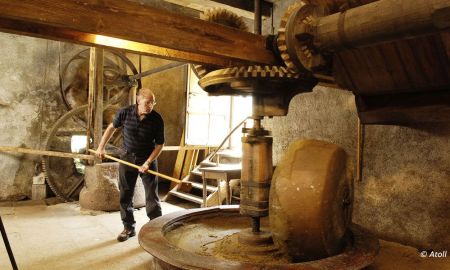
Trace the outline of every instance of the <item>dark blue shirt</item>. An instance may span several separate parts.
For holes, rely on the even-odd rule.
[[[134,153],[138,156],[149,156],[154,149],[156,144],[164,144],[164,123],[160,114],[153,110],[141,120],[139,118],[136,105],[130,105],[130,106],[120,109],[116,114],[113,120],[113,127],[118,128],[123,127],[123,139],[124,149],[128,152]]]

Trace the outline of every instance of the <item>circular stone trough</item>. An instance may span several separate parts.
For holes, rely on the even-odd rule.
[[[343,252],[335,256],[313,261],[295,263],[290,261],[289,256],[280,252],[274,245],[260,246],[245,246],[238,240],[239,232],[248,230],[251,225],[250,218],[239,215],[239,206],[222,206],[209,208],[185,210],[162,216],[144,225],[139,233],[139,242],[142,247],[153,256],[156,269],[289,269],[312,270],[351,269],[361,269],[372,263],[379,250],[378,240],[354,230],[352,239],[347,245]],[[261,223],[262,230],[269,230],[268,218],[262,218]]]

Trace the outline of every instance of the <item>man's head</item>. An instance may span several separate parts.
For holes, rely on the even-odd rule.
[[[149,113],[152,111],[153,107],[156,103],[156,101],[154,93],[148,88],[143,88],[139,90],[137,97],[138,112],[140,115]]]

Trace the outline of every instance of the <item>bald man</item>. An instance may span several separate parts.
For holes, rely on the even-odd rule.
[[[164,143],[164,123],[160,114],[153,110],[156,101],[154,93],[149,88],[143,88],[138,92],[136,104],[123,108],[116,113],[112,123],[108,126],[103,135],[97,150],[97,155],[103,159],[105,152],[105,146],[117,128],[123,127],[123,145],[126,152],[121,158],[122,159],[140,166],[139,170],[130,167],[120,163],[119,167],[120,211],[124,229],[116,239],[120,242],[125,241],[130,237],[135,236],[135,221],[133,213],[134,209],[132,200],[138,175],[140,175],[145,189],[146,205],[146,210],[147,216],[151,219],[161,216],[161,208],[158,193],[158,188],[157,177],[151,174],[145,173],[148,169],[157,171],[157,158],[161,153]]]

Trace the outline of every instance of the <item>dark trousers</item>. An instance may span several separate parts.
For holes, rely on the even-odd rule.
[[[126,165],[120,164],[119,167],[119,179],[120,201],[120,211],[123,224],[125,228],[130,229],[135,227],[135,221],[133,213],[134,209],[132,201],[138,175],[141,177],[145,190],[146,212],[149,219],[153,219],[162,215],[159,196],[158,195],[158,179],[156,175],[145,173],[146,174],[139,173],[139,171]],[[122,159],[135,164],[141,166],[147,157],[137,157],[133,154],[128,153],[122,156]],[[150,170],[157,171],[157,161],[155,160],[150,165]]]

